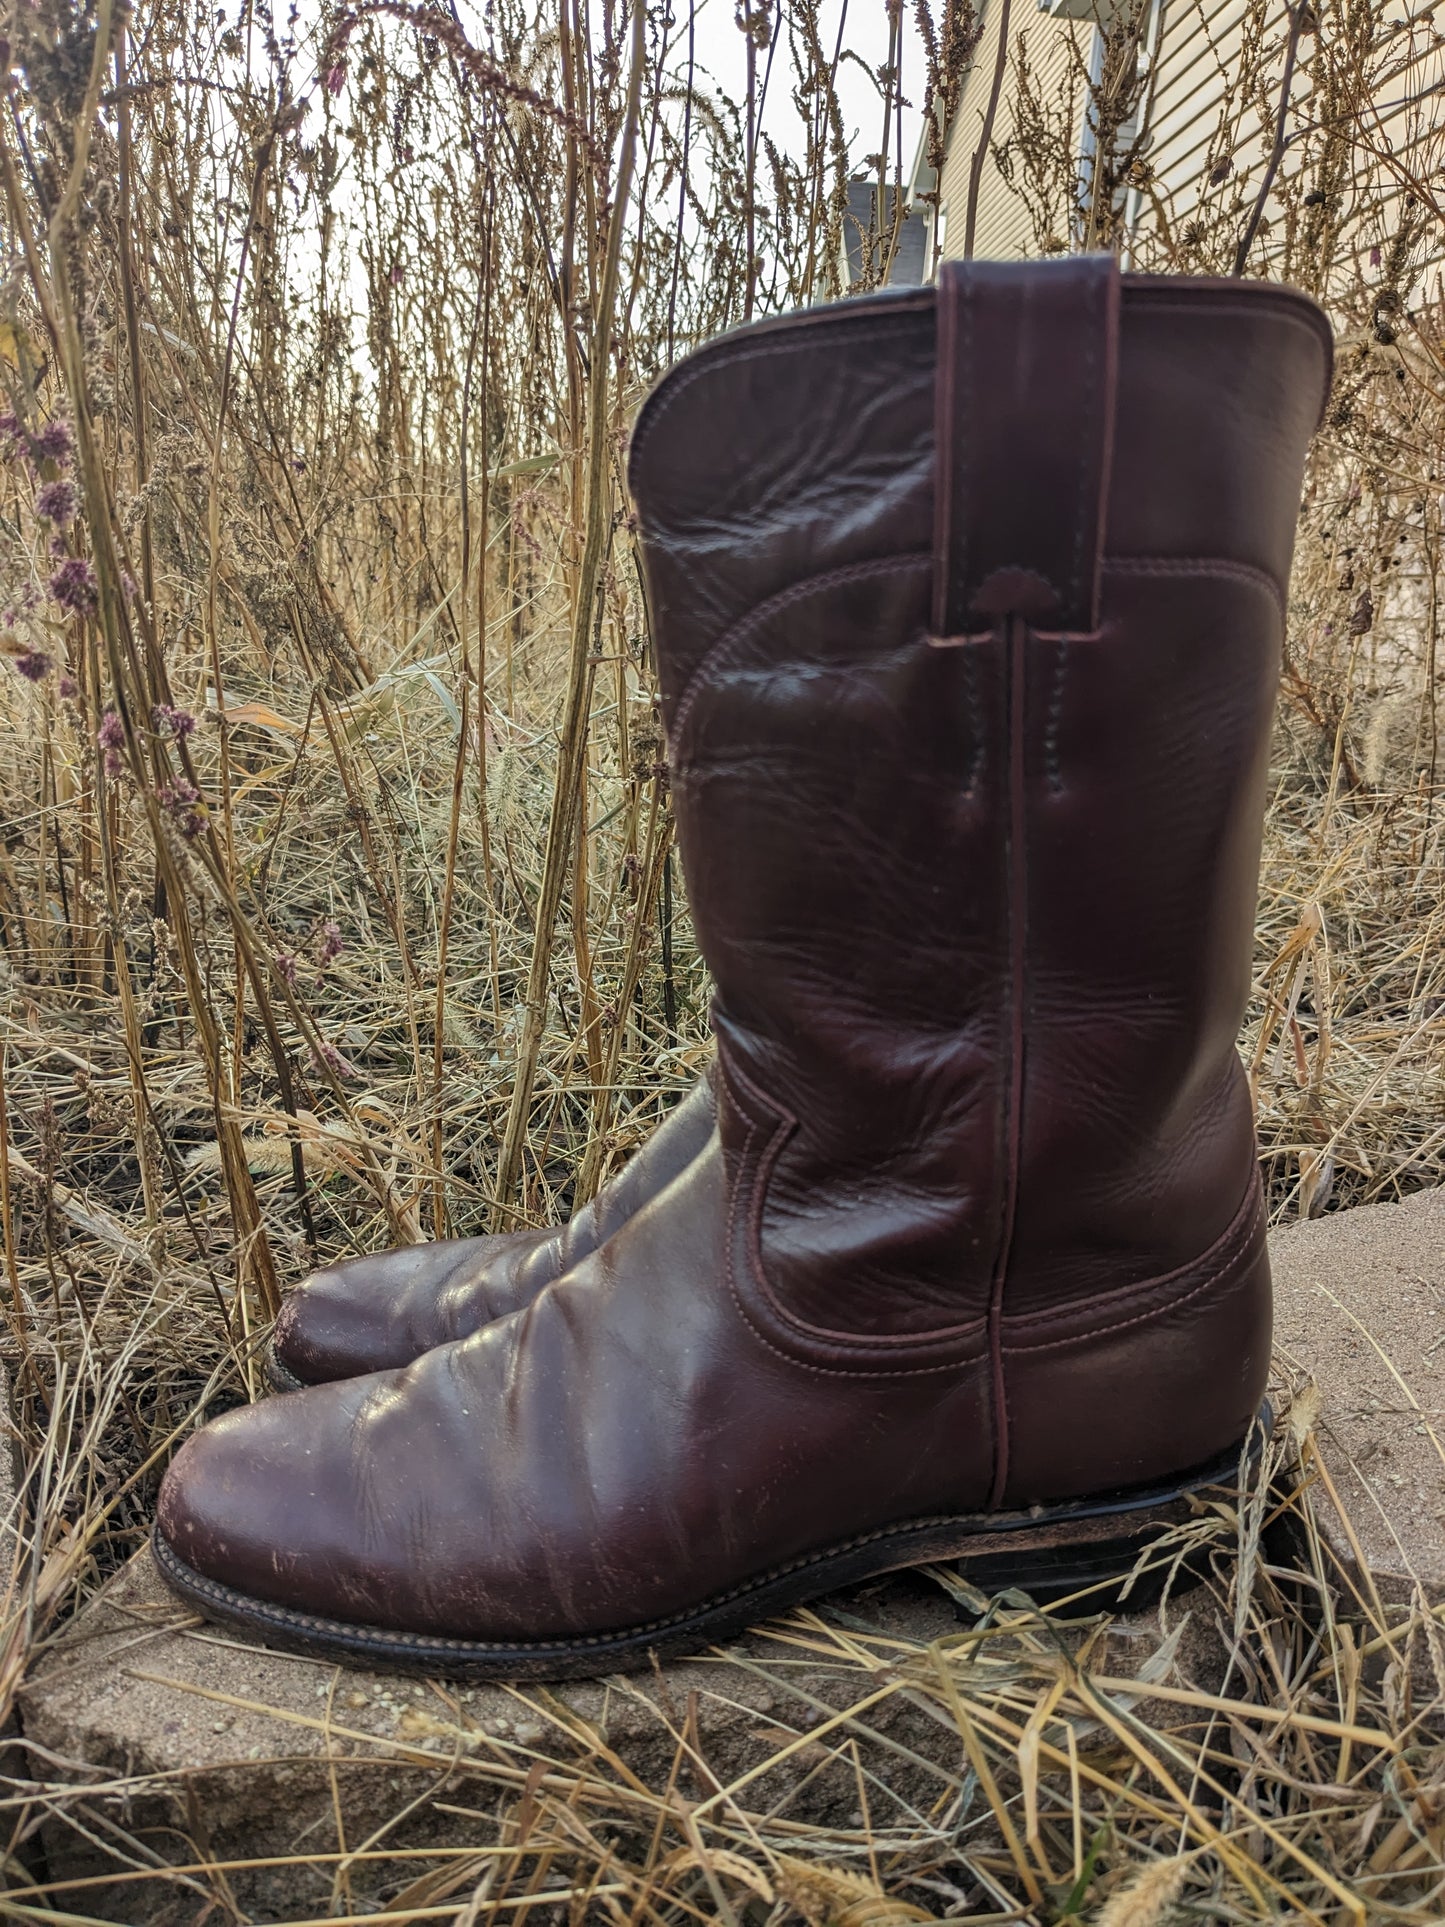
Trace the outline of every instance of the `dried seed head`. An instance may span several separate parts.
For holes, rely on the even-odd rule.
[[[74,483],[66,478],[45,483],[37,492],[35,507],[38,516],[61,530],[68,528],[76,519],[80,503],[79,493]]]
[[[53,572],[48,583],[51,596],[63,608],[77,614],[84,615],[93,612],[99,603],[94,572],[89,561],[81,557],[70,557]]]

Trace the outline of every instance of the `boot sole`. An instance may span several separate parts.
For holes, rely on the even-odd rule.
[[[969,1514],[925,1519],[885,1528],[773,1569],[678,1615],[613,1632],[536,1642],[493,1642],[406,1633],[340,1621],[274,1605],[204,1577],[186,1565],[155,1529],[153,1554],[167,1585],[208,1617],[228,1621],[282,1648],[369,1669],[457,1679],[556,1680],[625,1671],[649,1664],[651,1657],[712,1646],[772,1616],[830,1592],[920,1564],[952,1564],[959,1578],[979,1596],[1016,1588],[1043,1605],[1081,1594],[1080,1611],[1148,1610],[1167,1588],[1178,1593],[1203,1577],[1160,1537],[1197,1517],[1202,1496],[1236,1496],[1256,1462],[1271,1420],[1267,1405],[1247,1441],[1199,1469],[1149,1488],[1006,1514]]]

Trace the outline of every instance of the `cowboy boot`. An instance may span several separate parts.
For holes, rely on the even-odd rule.
[[[400,1247],[339,1262],[310,1275],[287,1299],[275,1323],[264,1365],[272,1390],[291,1392],[316,1384],[404,1366],[436,1346],[462,1338],[530,1303],[541,1290],[602,1244],[700,1152],[713,1128],[711,1076],[705,1074],[618,1173],[563,1226]]]
[[[683,853],[699,944],[716,980],[717,1134],[684,1173],[526,1309],[408,1367],[226,1415],[186,1444],[163,1484],[154,1549],[168,1582],[204,1612],[315,1652],[454,1675],[566,1677],[640,1663],[649,1649],[710,1643],[786,1605],[915,1561],[951,1560],[989,1585],[1124,1571],[1191,1493],[1234,1478],[1269,1369],[1270,1297],[1249,1095],[1234,1043],[1246,1004],[1271,715],[1303,458],[1329,380],[1328,324],[1303,296],[1258,283],[1119,277],[1111,258],[945,266],[938,285],[774,320],[713,342],[669,374],[643,409],[631,449]]]

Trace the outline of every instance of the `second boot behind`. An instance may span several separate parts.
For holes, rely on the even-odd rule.
[[[546,1287],[603,1243],[700,1154],[715,1126],[711,1074],[702,1076],[657,1130],[611,1180],[563,1226],[404,1246],[339,1262],[313,1273],[286,1299],[273,1331],[264,1369],[271,1389],[281,1392],[404,1366],[437,1346],[460,1339],[529,1304]]]

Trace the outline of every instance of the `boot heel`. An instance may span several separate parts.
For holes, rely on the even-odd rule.
[[[1150,1548],[1146,1536],[1139,1533],[1084,1545],[1022,1548],[1012,1555],[959,1558],[954,1569],[962,1588],[953,1594],[956,1615],[962,1622],[975,1622],[999,1594],[1024,1594],[1036,1606],[1047,1608],[1066,1602],[1080,1614],[1136,1614],[1153,1610],[1165,1595],[1182,1596],[1205,1580],[1207,1554],[1184,1552],[1169,1537],[1168,1522],[1161,1520],[1157,1544]]]
[[[1273,1410],[1266,1399],[1246,1440],[1205,1466],[1155,1486],[1118,1494],[1112,1499],[1034,1508],[996,1520],[994,1528],[979,1535],[976,1549],[959,1552],[951,1562],[958,1584],[952,1595],[960,1619],[977,1620],[997,1596],[1018,1593],[1044,1608],[1067,1601],[1081,1613],[1138,1613],[1153,1609],[1165,1594],[1182,1594],[1200,1585],[1208,1575],[1211,1555],[1219,1550],[1219,1537],[1192,1532],[1215,1500],[1237,1505],[1257,1484],[1264,1447],[1272,1432]]]

